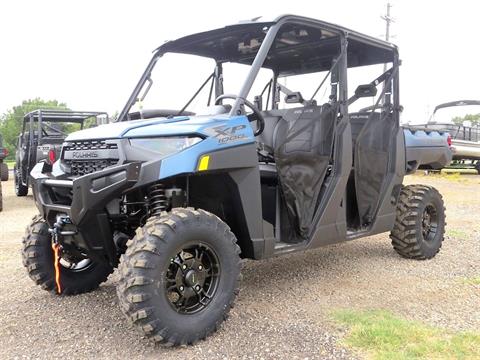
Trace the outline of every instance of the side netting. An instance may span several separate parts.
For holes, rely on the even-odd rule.
[[[374,112],[369,114],[369,120],[365,123],[356,140],[354,156],[354,166],[358,208],[359,212],[359,217],[362,224],[369,224],[372,220],[379,203],[382,189],[387,175],[391,148],[391,144],[393,140],[395,125],[391,113],[383,112]]]
[[[326,175],[332,151],[334,126],[338,111],[338,105],[325,104],[321,106],[311,106],[289,109],[278,125],[276,137],[275,159],[281,188],[287,209],[288,217],[290,224],[301,238],[306,238],[311,228],[313,219],[316,209],[321,188]],[[295,234],[290,234],[288,241],[295,241]]]

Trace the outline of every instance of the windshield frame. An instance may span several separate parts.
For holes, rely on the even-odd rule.
[[[228,116],[236,116],[244,113],[244,105],[248,95],[259,72],[263,66],[270,50],[281,27],[287,24],[302,25],[330,31],[338,35],[338,40],[343,47],[348,45],[347,39],[389,54],[396,59],[398,55],[397,47],[390,43],[332,24],[318,20],[292,15],[286,15],[278,18],[273,22],[258,22],[252,21],[206,32],[191,35],[172,41],[168,42],[156,49],[152,58],[118,117],[118,121],[127,121],[129,112],[136,102],[140,93],[150,78],[152,72],[158,60],[166,53],[184,53],[203,56],[215,60],[217,65],[214,72],[215,90],[215,98],[223,94],[222,81],[222,72],[221,63],[226,62],[236,62],[235,59],[215,59],[213,52],[206,54],[195,53],[193,48],[200,37],[208,38],[212,35],[212,41],[216,39],[221,31],[237,31],[244,25],[245,29],[261,25],[266,33],[256,53],[248,59],[253,58],[248,75],[244,79],[238,94],[233,94],[237,97]],[[344,80],[339,82],[339,89],[340,101],[346,100],[346,76]],[[343,54],[341,67],[360,66],[362,64],[352,65],[346,61],[347,54]],[[275,72],[273,80],[275,82],[279,74]],[[374,60],[374,63],[380,63],[379,58]],[[341,74],[344,70],[339,69]]]

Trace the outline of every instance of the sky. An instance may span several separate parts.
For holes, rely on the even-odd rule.
[[[141,0],[131,1],[5,0],[0,2],[0,114],[30,98],[56,99],[67,103],[71,109],[115,112],[122,108],[156,47],[167,41],[192,33],[208,30],[259,16],[273,17],[279,14],[290,13],[307,16],[338,24],[375,37],[384,37],[385,24],[380,17],[386,10],[386,0],[288,1],[258,1],[244,0],[237,2],[207,0],[199,1],[157,1]],[[400,70],[401,103],[404,107],[402,122],[422,122],[427,120],[435,105],[444,102],[463,99],[479,99],[480,72],[478,68],[480,53],[478,19],[480,4],[477,0],[458,0],[454,2],[392,0],[392,16],[396,19],[391,28],[392,42],[399,46],[402,63]]]

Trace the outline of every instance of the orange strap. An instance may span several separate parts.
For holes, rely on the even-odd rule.
[[[59,294],[61,294],[62,289],[61,288],[60,277],[60,273],[59,254],[60,248],[59,244],[52,243],[52,247],[54,254],[54,260],[55,280],[57,292]]]

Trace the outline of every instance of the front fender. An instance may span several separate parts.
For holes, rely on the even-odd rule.
[[[206,136],[204,140],[185,150],[162,159],[162,165],[160,169],[159,179],[161,179],[177,175],[196,172],[198,168],[198,164],[201,157],[217,151],[254,143],[255,141],[253,130],[246,116],[239,116],[230,119],[223,123],[216,123],[206,126],[200,130],[201,135]],[[238,167],[232,164],[233,168]]]

